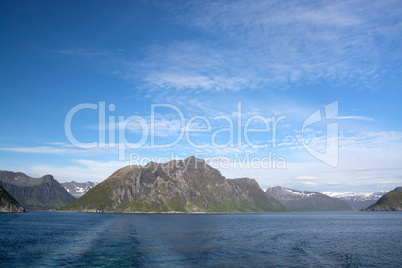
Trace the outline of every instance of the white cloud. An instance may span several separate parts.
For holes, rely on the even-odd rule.
[[[125,161],[110,161],[106,162],[89,160],[83,159],[75,160],[76,164],[74,165],[63,166],[47,165],[38,165],[26,166],[22,171],[26,173],[31,176],[40,177],[46,174],[50,174],[54,176],[54,178],[60,182],[66,182],[74,180],[74,181],[81,182],[91,181],[94,182],[101,182],[109,176],[118,169],[130,164]]]
[[[308,182],[303,182],[304,185],[311,185],[314,186],[319,184],[313,182],[307,181]]]
[[[331,181],[326,184],[331,185],[338,185],[341,183],[337,182],[333,182]]]
[[[373,118],[365,116],[340,116],[335,119],[347,119],[358,120],[371,121],[375,120]]]
[[[305,175],[303,176],[299,176],[294,179],[296,180],[318,180],[319,178],[312,176]]]
[[[40,146],[38,147],[12,147],[0,148],[0,150],[24,153],[28,153],[49,154],[74,154],[78,153],[83,154],[81,153],[86,153],[87,151],[82,149],[62,148],[53,147],[45,146]]]
[[[201,75],[198,73],[185,73],[182,69],[178,72],[158,72],[150,73],[145,79],[154,89],[155,87],[159,90],[198,91],[196,90],[205,91],[214,91],[235,90],[235,91],[243,89],[247,86],[249,82],[247,79],[239,77],[228,77],[216,75],[208,76],[210,75]]]
[[[377,83],[381,83],[382,74],[400,74],[397,61],[401,59],[398,51],[392,48],[401,43],[402,30],[400,21],[401,7],[397,1],[379,1],[375,3],[368,1],[348,1],[319,3],[300,1],[239,1],[207,3],[201,1],[184,4],[163,5],[166,12],[171,12],[171,24],[179,24],[196,35],[192,38],[182,38],[166,44],[150,44],[145,51],[145,57],[138,59],[129,55],[119,55],[120,51],[112,52],[107,50],[91,51],[80,49],[66,49],[58,52],[67,55],[80,55],[87,58],[110,57],[110,64],[117,68],[113,73],[125,79],[143,83],[142,88],[148,91],[156,91],[165,96],[174,90],[198,92],[205,91],[234,91],[259,88],[266,89],[279,88],[283,89],[295,84],[311,83],[320,80],[327,80],[334,84],[352,84],[360,88],[371,88]]]
[[[101,50],[90,50],[78,48],[72,48],[70,49],[64,49],[57,51],[58,53],[68,55],[74,56],[89,57],[106,57],[115,56],[117,53],[110,50],[103,49]]]
[[[384,46],[390,45],[398,39],[396,33],[401,31],[390,18],[397,18],[399,6],[396,2],[390,2],[374,5],[367,5],[356,1],[332,2],[318,4],[295,1],[289,1],[285,3],[272,1],[255,1],[251,3],[247,1],[234,1],[229,5],[224,2],[216,2],[207,6],[200,2],[193,5],[194,12],[188,12],[192,17],[183,15],[187,10],[188,6],[178,12],[176,17],[184,23],[194,26],[217,38],[217,44],[221,45],[226,42],[230,42],[230,49],[218,49],[206,46],[208,51],[213,51],[211,61],[217,66],[229,66],[232,72],[242,71],[251,81],[255,81],[259,85],[263,84],[273,86],[278,83],[282,87],[289,83],[295,83],[308,80],[325,79],[341,83],[342,80],[357,80],[364,82],[376,80],[375,73],[384,67]],[[202,68],[205,58],[201,61],[196,57],[197,52],[183,50],[178,47],[168,47],[165,52],[171,55],[172,51],[184,52],[181,57],[195,59],[190,66],[194,68],[194,62]],[[378,42],[372,33],[381,34],[383,27],[393,28],[394,33],[393,37],[384,38],[385,42]],[[186,63],[170,58],[171,66],[188,67]],[[388,59],[392,61],[394,55],[390,54]],[[377,10],[386,10],[390,12],[383,13]],[[367,54],[372,56],[367,60]],[[381,14],[388,14],[384,18]]]
[[[310,129],[304,129],[304,135],[305,143],[311,147],[324,152],[326,144],[330,144],[332,140],[339,140],[339,150],[346,152],[356,151],[363,152],[377,152],[381,151],[385,152],[391,150],[397,150],[397,148],[402,148],[402,132],[394,131],[368,131],[370,132],[363,131],[348,133],[340,133],[339,137],[331,137],[327,138],[325,133],[324,133]],[[285,136],[282,140],[278,141],[278,147],[293,149],[302,149],[304,148],[301,141],[302,136],[299,134],[291,135]]]
[[[93,148],[85,149],[77,147],[71,144],[60,142],[54,143],[48,143],[54,146],[44,146],[22,147],[6,147],[0,148],[1,151],[8,151],[21,153],[38,154],[45,154],[66,155],[89,155],[109,153],[113,151],[117,152],[116,144],[108,144],[108,147],[100,147],[100,146]]]

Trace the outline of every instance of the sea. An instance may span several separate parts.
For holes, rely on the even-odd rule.
[[[402,267],[402,212],[326,212],[243,214],[109,214],[66,212],[32,212],[24,214],[0,214],[0,267],[167,267]]]

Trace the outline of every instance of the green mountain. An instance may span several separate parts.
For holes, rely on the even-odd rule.
[[[363,211],[402,211],[402,187],[398,187],[394,189],[395,190],[389,192],[383,196],[374,204],[370,206],[366,209]]]
[[[321,193],[317,192],[300,191],[286,188],[279,186],[267,188],[266,190],[266,194],[274,198],[283,204],[287,208],[290,210],[299,212],[304,211],[349,211],[353,209],[344,201],[337,198],[334,198]]]
[[[27,212],[18,202],[18,201],[13,198],[4,188],[0,186],[0,213],[22,213]]]
[[[46,175],[40,178],[32,178],[21,172],[0,171],[0,185],[24,207],[30,210],[44,210],[55,209],[66,205],[76,199],[70,194],[50,175]]]
[[[229,180],[224,178],[219,171],[211,167],[204,161],[191,156],[185,160],[176,160],[161,164],[151,162],[144,166],[129,166],[119,169],[108,178],[88,191],[85,195],[60,210],[95,212],[201,212],[269,212],[286,211],[285,207],[273,198],[266,196],[255,180],[246,178]]]

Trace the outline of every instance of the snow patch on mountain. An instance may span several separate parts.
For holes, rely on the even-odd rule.
[[[292,194],[297,195],[304,197],[308,197],[318,194],[315,192],[304,192],[290,189],[284,188],[282,188],[283,190]]]
[[[387,191],[378,191],[380,192],[364,193],[344,192],[322,192],[325,194],[329,196],[345,200],[352,201],[366,201],[377,200],[387,193]]]
[[[94,182],[90,182],[80,183],[73,181],[69,182],[61,183],[64,188],[71,194],[77,197],[77,196],[81,196],[87,192],[89,190],[98,184],[99,183]]]

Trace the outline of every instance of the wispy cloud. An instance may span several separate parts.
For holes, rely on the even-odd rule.
[[[182,14],[189,9],[188,5],[178,11],[178,20],[202,30],[211,37],[211,44],[203,44],[215,57],[204,56],[203,61],[198,61],[197,52],[183,50],[178,47],[165,48],[165,52],[180,51],[183,57],[192,59],[192,65],[205,66],[205,57],[209,58],[215,68],[219,66],[221,70],[229,69],[229,73],[241,73],[255,86],[278,86],[283,87],[289,84],[324,79],[341,83],[342,80],[355,80],[363,83],[376,81],[376,74],[385,68],[385,59],[392,61],[393,54],[386,56],[387,46],[394,46],[400,39],[397,33],[401,31],[397,22],[390,18],[397,18],[401,13],[401,8],[395,0],[368,6],[361,1],[349,1],[318,3],[302,1],[287,1],[286,3],[273,1],[232,1],[230,2],[217,2],[206,5],[200,2],[193,3],[191,17]],[[170,58],[170,66],[185,67],[189,66]],[[390,35],[382,35],[383,28],[388,28]],[[376,37],[381,37],[381,43]],[[199,67],[194,69],[201,71]]]
[[[324,153],[326,144],[330,143],[336,140],[339,141],[339,151],[352,152],[352,151],[361,152],[384,152],[392,150],[392,151],[397,150],[402,147],[402,133],[397,131],[372,131],[368,132],[362,131],[351,133],[340,133],[339,137],[326,137],[326,133],[319,131],[304,131],[304,137],[305,143],[309,146]],[[301,141],[302,137],[299,133],[294,135],[288,135],[278,142],[278,147],[288,148],[294,150],[303,149],[304,147]]]
[[[118,161],[96,161],[84,159],[77,159],[73,164],[61,166],[53,165],[26,165],[22,171],[29,174],[29,175],[39,177],[45,174],[51,174],[60,182],[65,182],[74,180],[80,182],[84,182],[88,181],[99,182],[103,181],[105,179],[118,169],[123,167],[129,164],[128,162]]]
[[[402,166],[398,167],[386,167],[370,168],[358,168],[351,170],[354,171],[376,171],[393,170],[402,170]]]
[[[318,180],[319,178],[313,176],[305,175],[303,176],[299,176],[294,179],[296,180]]]
[[[111,150],[118,151],[115,147],[116,144],[111,144],[110,148],[106,147],[98,147],[87,149],[76,147],[71,144],[66,143],[62,142],[55,142],[50,146],[43,146],[21,147],[6,147],[0,148],[0,151],[7,151],[20,153],[39,154],[74,155],[102,154],[108,152]]]
[[[313,186],[314,185],[319,185],[317,183],[309,181],[303,182],[304,185],[309,185]]]
[[[46,146],[40,146],[38,147],[12,147],[0,148],[0,150],[5,151],[17,152],[24,153],[28,153],[47,154],[74,154],[79,153],[81,154],[87,152],[84,150],[67,148],[63,148]]]
[[[373,121],[374,119],[370,117],[364,116],[340,116],[336,118],[336,119],[357,120],[369,121]]]
[[[69,49],[62,49],[57,51],[57,53],[67,55],[74,56],[78,56],[91,58],[92,57],[107,57],[116,56],[117,53],[118,55],[118,51],[113,51],[105,49],[99,50],[91,50],[79,48],[71,48]]]
[[[194,38],[183,37],[166,44],[150,44],[144,53],[144,57],[128,56],[120,57],[107,50],[89,51],[78,49],[59,50],[64,55],[80,55],[84,57],[103,57],[113,54],[109,61],[118,66],[114,74],[137,83],[141,81],[143,89],[149,91],[169,92],[173,90],[198,92],[252,89],[286,88],[292,85],[313,83],[320,80],[327,80],[334,84],[348,83],[361,88],[366,88],[380,82],[382,73],[401,74],[397,64],[401,57],[393,48],[402,42],[402,26],[401,20],[402,8],[398,1],[386,1],[376,2],[360,1],[315,2],[305,1],[223,1],[208,3],[200,1],[174,5],[164,4],[164,9],[172,14],[170,23],[180,24],[193,34]]]

